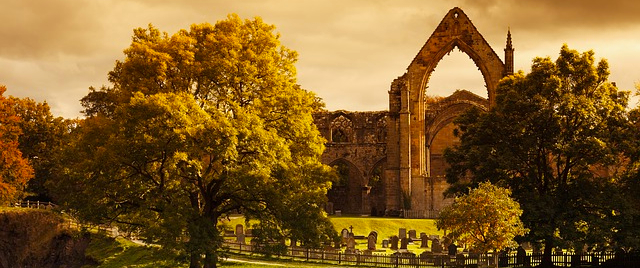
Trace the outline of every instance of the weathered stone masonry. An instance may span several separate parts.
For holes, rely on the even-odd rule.
[[[513,73],[513,50],[510,32],[507,33],[504,64],[460,8],[453,8],[448,12],[408,67],[407,72],[393,81],[389,92],[389,110],[377,112],[354,112],[340,111],[319,113],[315,115],[315,123],[328,142],[323,158],[324,163],[337,167],[343,179],[333,187],[328,196],[334,210],[340,210],[344,213],[357,213],[379,215],[395,215],[400,210],[411,211],[413,217],[431,216],[452,201],[442,197],[447,187],[444,177],[446,166],[443,156],[444,149],[458,142],[453,134],[453,119],[471,106],[487,109],[495,99],[495,90],[500,78]],[[488,93],[488,100],[467,91],[457,91],[449,97],[436,101],[427,99],[428,82],[431,74],[442,57],[457,47],[470,57],[483,75]]]

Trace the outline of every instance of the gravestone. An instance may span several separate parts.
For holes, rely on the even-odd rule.
[[[355,242],[355,238],[352,236],[348,238],[347,243],[347,248],[345,252],[351,253],[355,252],[355,247],[356,243]]]
[[[243,234],[244,236],[244,229],[242,224],[238,224],[235,229],[236,229],[235,233],[236,235]]]
[[[390,249],[394,250],[398,250],[398,244],[399,240],[398,236],[394,236],[392,237],[391,238],[391,242],[390,240],[391,244]]]
[[[399,236],[398,234],[399,239],[406,238],[406,228],[399,228]]]
[[[382,240],[382,248],[388,248],[389,246],[389,239],[386,239]]]
[[[408,233],[409,240],[410,238],[413,242],[413,240],[417,240],[416,231],[417,230],[409,230]]]
[[[428,248],[428,244],[429,238],[426,234],[422,233],[421,236],[421,246],[419,247],[424,248]]]
[[[372,233],[370,233],[368,237],[367,249],[375,251],[376,249],[376,244],[377,236]]]
[[[456,256],[457,254],[457,245],[456,247],[455,243],[451,242],[449,246],[448,247],[448,255],[451,256]]]
[[[236,242],[240,244],[245,244],[245,235],[241,233],[236,235]]]
[[[405,237],[401,239],[401,242],[400,249],[402,249],[406,250],[408,245],[409,239],[406,237]]]
[[[442,253],[443,249],[442,245],[440,243],[439,239],[436,239],[432,240],[432,248],[431,252],[434,253]]]
[[[349,236],[349,229],[348,231],[345,227],[344,229],[342,229],[341,233],[342,243],[343,245],[347,243]]]
[[[371,231],[369,234],[369,236],[373,236],[372,235],[375,237],[375,242],[377,243],[378,234],[377,231]]]
[[[292,247],[296,247],[297,245],[297,240],[295,239],[290,239],[290,246]]]

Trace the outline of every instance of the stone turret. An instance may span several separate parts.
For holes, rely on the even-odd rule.
[[[513,49],[511,34],[509,28],[507,35],[507,37],[506,46],[504,50],[505,52],[505,65],[504,63],[505,71],[505,76],[512,75],[514,72],[514,47]]]

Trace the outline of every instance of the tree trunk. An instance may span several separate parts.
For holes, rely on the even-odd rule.
[[[549,268],[553,267],[552,257],[553,247],[553,243],[551,239],[547,238],[546,240],[545,238],[545,243],[543,255],[541,263],[539,267],[542,267]]]
[[[189,268],[200,268],[202,267],[200,261],[200,255],[196,253],[191,253],[190,258],[190,263]]]
[[[204,267],[202,268],[216,268],[217,266],[217,255],[216,257],[215,253],[207,253],[205,256],[204,263]]]

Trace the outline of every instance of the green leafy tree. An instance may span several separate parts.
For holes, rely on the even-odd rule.
[[[118,62],[108,75],[113,87],[91,88],[89,94],[82,100],[87,118],[78,126],[73,146],[66,155],[70,164],[66,183],[60,183],[56,191],[85,220],[116,223],[122,230],[134,232],[153,243],[184,252],[190,256],[191,267],[215,267],[221,247],[223,227],[218,221],[232,213],[242,212],[248,219],[258,219],[257,233],[268,234],[271,239],[287,237],[301,241],[308,246],[317,246],[336,235],[322,208],[334,173],[320,162],[324,141],[313,123],[312,113],[323,106],[320,100],[312,93],[302,89],[296,84],[295,69],[296,53],[281,45],[272,25],[267,25],[260,19],[242,20],[236,15],[230,15],[227,19],[216,23],[194,25],[171,36],[152,27],[134,30],[133,43],[125,50],[126,60]],[[268,243],[266,236],[256,238]]]
[[[510,197],[512,191],[495,186],[488,182],[482,182],[477,188],[470,190],[468,194],[456,198],[453,204],[443,209],[436,220],[436,227],[449,231],[449,236],[463,243],[480,252],[499,251],[514,245],[514,238],[525,234],[527,230],[523,226],[520,217],[522,213],[519,203]]]
[[[51,114],[49,105],[45,102],[39,103],[29,98],[23,98],[9,97],[11,112],[20,119],[17,123],[21,134],[18,138],[19,148],[24,158],[28,159],[30,164],[34,170],[34,178],[30,180],[26,189],[29,198],[36,199],[42,201],[52,201],[45,185],[47,181],[55,179],[57,173],[56,169],[63,164],[58,162],[63,147],[66,146],[68,136],[76,120],[71,120],[60,117],[55,117]]]
[[[29,163],[28,159],[24,158],[19,148],[19,143],[18,139],[22,133],[19,125],[21,118],[14,113],[13,107],[14,101],[10,98],[3,96],[6,90],[5,86],[0,85],[0,204],[5,204],[21,198],[24,194],[24,190],[29,180],[33,179],[33,169]]]
[[[467,194],[455,199],[454,203],[441,211],[436,221],[437,228],[447,230],[451,238],[463,243],[480,252],[487,252],[492,250],[496,253],[515,244],[514,237],[523,235],[527,232],[520,218],[522,211],[518,202],[512,199],[510,190],[495,186],[488,182],[479,183],[478,188],[473,189]]]
[[[544,243],[543,266],[551,266],[551,248],[560,245],[571,246],[581,249],[584,244],[607,245],[606,234],[610,231],[608,221],[612,215],[613,209],[606,195],[623,164],[621,153],[629,126],[626,109],[629,93],[619,91],[614,84],[608,82],[609,69],[605,59],[595,63],[593,51],[579,53],[564,45],[557,60],[553,62],[550,58],[534,58],[530,73],[525,75],[521,72],[502,80],[497,90],[495,106],[487,112],[472,109],[457,120],[460,144],[446,151],[445,157],[451,165],[447,172],[447,181],[452,184],[451,193],[459,192],[482,181],[488,180],[509,187],[524,211],[522,217],[525,226],[531,230],[527,236],[529,240]]]
[[[637,227],[637,223],[640,219],[640,198],[637,193],[640,191],[640,106],[629,111],[629,118],[632,126],[630,134],[626,140],[625,155],[628,162],[625,174],[617,184],[616,192],[612,194],[611,199],[616,205],[614,212],[614,218],[613,231],[614,229],[613,242],[616,247],[626,251],[633,251],[638,252],[640,249],[640,231]],[[640,95],[640,84],[636,84],[636,95]]]

